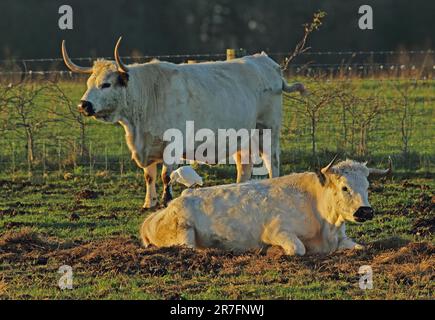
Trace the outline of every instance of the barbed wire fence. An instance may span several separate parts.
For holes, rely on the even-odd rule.
[[[392,154],[397,166],[409,170],[432,171],[434,159],[433,139],[434,123],[433,92],[434,51],[425,51],[329,52],[305,52],[297,63],[290,65],[286,76],[293,77],[301,76],[310,88],[322,88],[312,93],[309,98],[285,98],[284,111],[285,115],[282,138],[282,164],[294,168],[306,168],[328,160],[333,153],[381,162]],[[67,172],[85,173],[92,175],[101,172],[115,172],[122,175],[137,169],[126,146],[121,128],[103,134],[93,121],[85,121],[77,114],[68,117],[52,109],[38,109],[29,112],[35,112],[35,118],[47,111],[49,117],[69,118],[57,126],[55,121],[44,131],[35,135],[33,159],[29,159],[29,142],[20,126],[16,124],[7,130],[2,122],[10,122],[7,106],[18,102],[13,99],[7,100],[8,93],[19,87],[27,88],[31,84],[39,85],[47,82],[59,89],[58,83],[85,79],[86,75],[77,75],[63,69],[63,60],[59,58],[49,59],[0,60],[0,173],[17,173],[26,171],[30,174],[40,173],[44,176],[53,173],[63,174]],[[225,54],[204,54],[145,56],[128,56],[123,59],[132,62],[145,62],[154,58],[176,62],[196,62],[225,59]],[[385,92],[381,94],[384,100],[379,111],[375,110],[369,124],[359,118],[372,116],[364,113],[364,108],[372,99],[379,86],[396,92]],[[48,104],[62,105],[65,110],[76,104],[63,87],[62,97],[52,95],[36,97],[39,101],[48,99]],[[336,96],[316,111],[312,110],[320,100],[329,95],[328,90],[334,90]],[[356,90],[367,81],[372,87],[365,94]],[[271,53],[271,57],[278,61],[285,58],[286,53]],[[94,57],[81,57],[73,60],[92,63]],[[331,63],[337,57],[344,57],[340,63]],[[382,61],[374,62],[374,56],[383,56]],[[72,130],[65,136],[65,126]],[[87,134],[79,137],[81,130]],[[413,92],[423,89],[424,93]],[[247,52],[239,51],[240,56]],[[407,91],[401,92],[403,86]],[[316,63],[312,62],[314,56]]]
[[[400,50],[396,51],[308,51],[300,54],[285,72],[288,77],[301,76],[316,76],[325,75],[331,78],[352,78],[356,77],[363,78],[399,78],[434,79],[435,67],[435,55],[433,50]],[[19,59],[15,58],[0,60],[0,78],[3,82],[7,81],[42,80],[75,80],[84,78],[85,76],[73,73],[65,69],[62,58]],[[189,54],[142,55],[138,56],[124,56],[123,60],[132,63],[141,63],[156,59],[177,63],[197,62],[221,60],[225,60],[226,53],[194,53]],[[112,57],[80,57],[72,59],[80,63],[91,65],[97,58],[112,59]],[[279,63],[283,62],[290,53],[282,52],[270,52],[269,56]],[[240,49],[235,51],[238,57],[248,54],[246,50]]]
[[[313,140],[311,135],[312,131],[308,118],[298,120],[298,123],[292,123],[292,119],[284,124],[281,142],[281,161],[283,166],[288,166],[293,171],[316,167],[320,164],[328,162],[337,152],[343,159],[347,157],[359,160],[368,160],[377,164],[386,162],[388,156],[392,156],[396,169],[429,172],[433,169],[433,165],[435,158],[433,152],[433,135],[429,123],[423,124],[427,129],[414,132],[408,152],[404,152],[400,139],[400,129],[394,122],[386,127],[383,123],[392,113],[385,113],[378,119],[371,129],[367,141],[366,149],[361,152],[360,135],[359,127],[350,128],[347,137],[343,133],[343,127],[332,123],[338,114],[323,112],[322,119],[317,122],[317,137]],[[57,174],[62,176],[67,172],[90,175],[108,172],[116,173],[122,176],[127,173],[139,171],[136,165],[132,160],[130,152],[127,147],[123,132],[121,131],[104,138],[100,135],[86,137],[85,153],[81,156],[78,151],[81,143],[78,138],[67,136],[46,137],[38,139],[34,146],[36,151],[35,158],[30,166],[24,139],[12,138],[0,139],[0,173],[7,173],[12,175],[26,173],[30,175],[40,175]],[[414,115],[419,118],[433,117],[433,113],[428,111]],[[314,142],[316,149],[313,153],[312,147]]]

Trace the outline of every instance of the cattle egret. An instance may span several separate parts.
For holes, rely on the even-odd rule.
[[[170,184],[177,182],[184,185],[189,188],[198,185],[202,186],[203,184],[202,178],[201,178],[191,166],[183,166],[174,171],[170,174]]]
[[[368,192],[369,182],[367,178],[370,174],[383,175],[391,173],[391,169],[382,170],[369,168],[363,163],[347,160],[334,165],[334,160],[317,174],[313,172],[297,173],[277,178],[242,184],[233,184],[186,190],[176,199],[169,203],[168,207],[148,216],[141,227],[141,237],[145,246],[152,244],[160,247],[183,245],[194,248],[217,248],[240,252],[261,248],[268,245],[280,246],[287,255],[303,255],[307,253],[327,253],[347,249],[357,250],[364,249],[362,245],[356,243],[346,235],[345,222],[363,222],[373,218],[374,212],[368,200]]]

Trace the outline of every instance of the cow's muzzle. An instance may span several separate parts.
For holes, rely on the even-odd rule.
[[[78,106],[79,111],[87,116],[93,116],[95,113],[92,103],[88,101],[82,100]]]
[[[363,222],[372,219],[374,215],[374,210],[370,207],[360,207],[354,214],[355,221],[359,222]]]

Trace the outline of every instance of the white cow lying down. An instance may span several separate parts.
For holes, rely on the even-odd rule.
[[[288,255],[303,255],[307,252],[326,253],[341,249],[359,249],[364,248],[350,239],[345,235],[345,221],[360,222],[373,218],[373,211],[368,201],[368,174],[388,174],[392,167],[386,170],[368,169],[365,164],[348,160],[333,166],[335,158],[330,164],[321,170],[319,174],[309,172],[299,173],[272,179],[204,188],[184,191],[180,197],[172,201],[168,207],[152,214],[145,220],[141,228],[141,236],[145,247],[151,244],[161,247],[177,245],[186,245],[193,248],[207,248],[212,247],[239,252],[263,247],[267,245],[281,246]]]

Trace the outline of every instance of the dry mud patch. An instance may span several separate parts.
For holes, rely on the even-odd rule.
[[[235,254],[214,249],[196,250],[182,247],[162,248],[143,248],[136,238],[119,237],[89,242],[61,242],[52,238],[48,238],[24,228],[18,231],[7,231],[0,238],[0,262],[32,268],[36,265],[46,267],[48,272],[55,270],[61,265],[66,264],[70,265],[77,271],[94,276],[108,274],[141,275],[157,277],[167,275],[176,275],[184,279],[192,279],[198,276],[217,277],[232,277],[242,275],[261,276],[270,271],[277,275],[271,281],[275,283],[286,283],[292,279],[303,276],[308,279],[327,280],[344,280],[353,283],[358,283],[358,268],[363,265],[370,265],[377,274],[382,274],[391,281],[403,285],[425,284],[431,286],[435,279],[435,245],[426,242],[410,243],[397,237],[370,243],[366,251],[345,251],[323,256],[309,255],[302,257],[286,257],[278,247],[271,247],[266,250]]]

